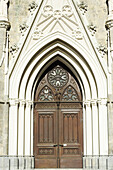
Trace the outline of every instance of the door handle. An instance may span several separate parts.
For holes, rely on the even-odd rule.
[[[53,146],[53,147],[57,147],[59,145],[56,144],[54,145]]]
[[[58,145],[62,147],[67,146],[67,144],[60,144]]]
[[[63,147],[63,144],[59,144],[60,147]]]
[[[67,146],[67,144],[58,144],[60,145],[54,144],[53,147],[55,147],[59,146],[60,147]]]

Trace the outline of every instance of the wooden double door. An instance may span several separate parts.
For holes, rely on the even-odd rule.
[[[83,135],[82,128],[83,130],[82,119],[82,107],[80,102],[82,98],[79,86],[73,76],[63,68],[61,66],[57,65],[48,72],[43,78],[40,82],[37,88],[35,97],[34,120],[34,150],[35,164],[35,168],[82,168],[83,144]]]
[[[83,150],[82,145],[82,109],[80,108],[74,107],[78,104],[66,103],[50,103],[40,104],[38,102],[38,106],[36,110],[35,108],[35,127],[34,131],[35,137],[35,144],[34,148],[35,160],[35,168],[82,168],[82,154]],[[41,104],[44,107],[46,108],[41,108]]]

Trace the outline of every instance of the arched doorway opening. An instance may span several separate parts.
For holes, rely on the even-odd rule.
[[[33,150],[34,148],[35,164],[35,168],[83,168],[82,162],[83,152],[83,128],[82,99],[82,95],[79,83],[70,70],[62,63],[57,61],[51,65],[45,72],[42,76],[36,87],[35,93],[34,122],[34,145]]]

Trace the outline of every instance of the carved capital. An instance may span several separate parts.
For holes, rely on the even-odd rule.
[[[107,105],[107,99],[98,99],[97,101],[99,105]]]
[[[11,107],[12,106],[17,106],[19,104],[19,100],[18,99],[14,99],[9,101]]]
[[[86,106],[89,107],[91,106],[90,103],[91,105],[90,101],[85,101],[84,104],[85,108]]]
[[[25,105],[25,100],[21,100],[20,103],[20,107],[26,106]]]
[[[95,100],[91,100],[91,105],[93,106],[97,106],[97,101]]]
[[[113,27],[113,19],[109,19],[111,20],[107,20],[105,26],[107,30]]]
[[[0,28],[6,28],[4,29],[9,30],[11,26],[10,23],[11,22],[5,21],[0,20]]]
[[[29,108],[33,105],[33,102],[31,101],[26,101],[26,107]]]

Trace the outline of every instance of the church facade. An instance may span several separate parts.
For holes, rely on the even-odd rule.
[[[38,0],[34,1],[0,0],[0,169],[22,169],[45,168],[60,168],[109,169],[113,170],[113,71],[113,62],[113,0],[94,0],[84,0],[84,2],[79,0]]]

